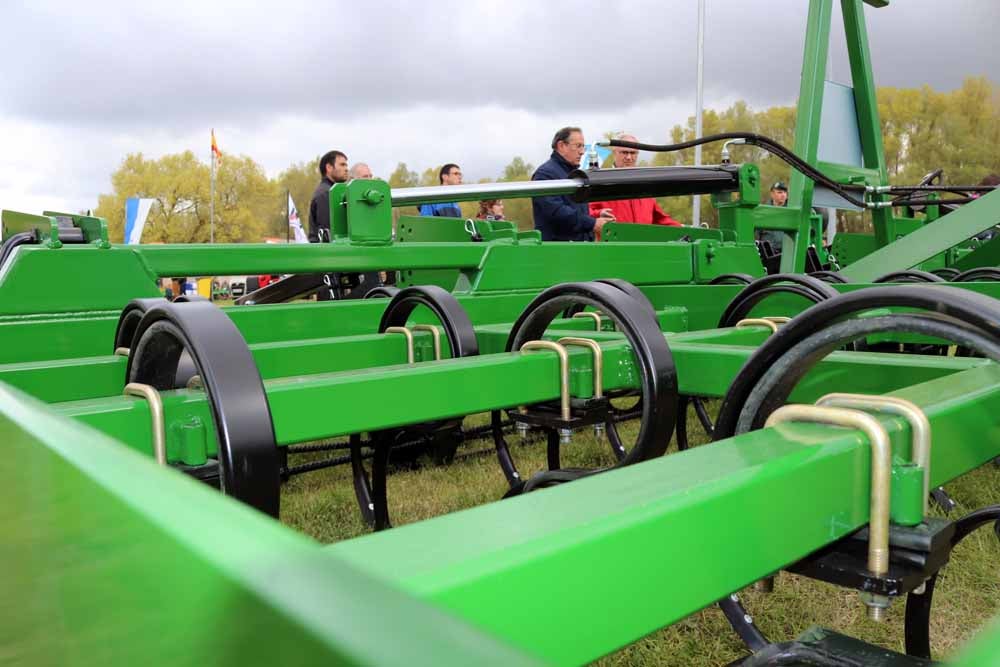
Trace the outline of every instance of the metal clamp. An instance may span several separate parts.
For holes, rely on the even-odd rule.
[[[867,568],[875,576],[883,576],[888,572],[889,556],[889,524],[892,463],[890,439],[886,430],[877,419],[863,411],[843,408],[793,404],[780,407],[768,417],[764,427],[772,427],[783,422],[807,422],[859,429],[868,437],[871,447],[871,477],[869,543]],[[871,620],[882,620],[889,600],[874,596],[862,597],[869,610]]]
[[[432,335],[433,340],[434,358],[436,360],[441,360],[441,338],[440,333],[437,327],[433,325],[422,324],[418,324],[411,327],[412,331],[429,331]]]
[[[602,321],[601,314],[597,312],[587,311],[572,314],[572,319],[589,318],[593,319],[595,323],[595,331],[601,331]]]
[[[165,428],[163,407],[162,400],[158,391],[150,385],[141,383],[129,383],[124,387],[123,395],[145,398],[148,402],[151,415],[154,456],[158,464],[167,465]]]
[[[204,389],[204,384],[202,380],[201,376],[197,374],[190,377],[186,384],[186,389]]]
[[[564,337],[557,340],[557,344],[565,346],[581,346],[590,348],[593,354],[593,390],[594,398],[603,398],[603,351],[598,343],[591,339],[575,337]]]
[[[911,426],[911,461],[923,469],[923,512],[927,515],[930,489],[931,428],[930,423],[924,412],[915,403],[898,397],[842,393],[830,393],[815,401],[817,405],[879,411],[905,418]]]
[[[769,328],[772,333],[776,333],[778,329],[778,324],[770,318],[750,318],[741,320],[736,323],[735,328],[743,328],[751,326],[763,326]]]
[[[793,318],[785,316],[765,316],[760,319],[768,320],[780,325],[785,324],[789,322]]]
[[[116,347],[113,354],[116,356],[122,356],[126,357],[126,358],[130,356],[130,348],[126,347]]]
[[[560,371],[560,398],[561,418],[565,421],[569,421],[571,418],[569,384],[569,368],[568,353],[564,346],[555,342],[543,340],[526,341],[520,348],[521,352],[541,349],[554,351],[559,355]]]
[[[414,364],[414,344],[412,332],[409,328],[400,326],[390,326],[385,329],[384,333],[399,333],[405,335],[407,346],[407,364]]]

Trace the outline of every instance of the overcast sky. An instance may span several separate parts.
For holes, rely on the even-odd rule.
[[[99,193],[111,191],[110,176],[127,153],[140,151],[151,157],[191,149],[208,162],[210,128],[215,128],[221,151],[252,156],[274,177],[288,165],[337,147],[385,178],[400,160],[415,170],[447,162],[459,162],[468,181],[497,176],[515,154],[536,165],[547,158],[553,130],[568,124],[581,125],[589,138],[610,130],[628,130],[647,142],[665,140],[670,127],[692,115],[695,104],[697,1],[543,2],[539,0],[386,2],[286,2],[269,6],[208,0],[163,3],[55,2],[0,1],[0,208],[39,212],[44,208],[76,211],[95,207]],[[885,9],[866,8],[876,84],[906,87],[928,84],[939,90],[954,90],[966,76],[985,75],[1000,83],[1000,52],[995,45],[1000,16],[998,0],[895,0]],[[804,0],[706,0],[705,104],[718,109],[743,98],[756,108],[792,103],[797,95],[808,3]],[[834,2],[833,79],[849,83],[838,5]]]

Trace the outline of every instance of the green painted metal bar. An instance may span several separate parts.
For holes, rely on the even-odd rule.
[[[5,660],[18,664],[43,665],[67,664],[248,665],[538,665],[541,661],[508,646],[476,628],[320,552],[314,542],[182,475],[169,473],[101,434],[59,417],[23,395],[0,384],[0,438],[6,451],[0,465],[5,481],[0,492],[0,565],[5,573],[4,594],[0,600],[0,642]]]
[[[791,424],[752,433],[500,503],[492,504],[330,546],[326,551],[376,576],[395,582],[418,597],[440,604],[518,646],[563,665],[583,664],[669,624],[855,530],[867,520],[870,456],[865,438],[857,432],[812,425]],[[935,432],[931,482],[938,485],[1000,453],[1000,429],[993,417],[1000,408],[1000,367],[987,365],[961,374],[897,392],[924,408]],[[907,440],[905,421],[886,416],[881,420],[897,441]]]
[[[811,0],[808,11],[801,79],[796,117],[794,152],[810,164],[816,164],[823,99],[823,93],[832,9],[832,0]],[[809,243],[808,220],[813,198],[814,183],[795,170],[791,172],[788,208],[798,210],[798,225],[793,235],[785,233],[785,243],[781,261],[781,271],[786,272],[802,272],[805,268],[806,251]]]
[[[876,172],[877,182],[870,185],[888,185],[888,176],[884,153],[881,125],[878,112],[875,86],[862,0],[841,0],[842,12],[853,86],[856,113],[865,168]],[[885,246],[895,239],[896,233],[891,209],[885,208],[872,211],[872,220],[878,246]],[[872,201],[883,201],[884,196],[873,196]]]
[[[864,257],[842,269],[840,273],[853,282],[869,282],[891,269],[911,268],[952,247],[1000,223],[1000,192],[994,191],[969,204],[964,205],[940,220],[925,226]]]
[[[279,446],[484,412],[493,409],[553,400],[559,397],[558,362],[553,354],[502,354],[425,363],[271,379],[264,382]],[[844,391],[881,393],[948,375],[985,363],[982,359],[839,352],[830,356],[802,381],[794,396],[799,400],[811,400],[829,391],[830,385]],[[672,348],[682,394],[721,396],[754,349],[747,347],[678,342]],[[55,404],[54,408],[64,415],[74,417],[129,444],[137,450],[151,452],[149,405],[143,400],[116,394],[111,397]],[[196,422],[203,425],[213,423],[206,399],[200,391],[178,390],[161,393],[168,425]],[[609,390],[635,388],[637,373],[630,348],[623,342],[604,342],[604,389]],[[593,366],[589,350],[571,350],[571,394],[580,397],[591,396]],[[384,396],[407,396],[387,410]],[[174,433],[168,433],[168,449],[172,452],[179,450]],[[351,410],[325,409],[321,406],[363,406]],[[215,450],[214,435],[205,433],[210,452]],[[546,338],[555,338],[567,332],[550,332]]]

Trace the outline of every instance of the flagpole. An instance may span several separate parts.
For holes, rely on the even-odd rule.
[[[213,131],[213,148],[211,151],[211,163],[210,196],[210,243],[214,244],[214,204],[215,182],[216,158],[216,154],[214,148],[214,128]]]
[[[290,208],[289,204],[290,198],[290,191],[286,188],[286,219],[285,217],[286,225],[286,244],[290,242]]]

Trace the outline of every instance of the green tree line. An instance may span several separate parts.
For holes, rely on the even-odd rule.
[[[909,89],[879,87],[877,94],[887,166],[891,183],[912,184],[934,169],[943,168],[945,183],[976,184],[985,174],[1000,172],[1000,87],[984,78],[969,78],[957,90],[941,93],[927,86]],[[150,160],[141,153],[129,154],[111,177],[112,194],[101,194],[96,214],[108,220],[112,239],[123,238],[125,198],[138,196],[156,199],[142,237],[145,242],[201,243],[209,241],[209,166],[188,151]],[[273,179],[250,156],[226,154],[216,168],[215,238],[219,242],[258,242],[268,236],[283,238],[287,233],[286,191],[291,194],[306,225],[309,202],[318,181],[318,157],[291,165]],[[740,100],[725,110],[707,109],[703,115],[703,134],[746,130],[768,136],[789,147],[794,144],[795,107],[778,106],[756,111]],[[770,183],[789,180],[790,168],[778,159],[754,147],[738,146],[732,149],[733,162],[754,162],[760,165],[765,199]],[[438,164],[415,170],[402,162],[385,178],[393,188],[437,184]],[[533,227],[530,199],[506,199],[505,216],[526,230]],[[492,181],[527,181],[536,167],[517,155]],[[687,225],[691,221],[692,205],[690,197],[661,198],[663,209]],[[646,141],[680,142],[694,137],[694,116],[683,125],[675,125],[661,137],[640,137]],[[642,165],[693,164],[693,150],[654,155]],[[721,144],[703,146],[702,161],[706,164],[718,163]],[[702,221],[714,227],[718,217],[705,196],[701,209]],[[464,216],[473,217],[479,209],[474,201],[461,204]],[[849,217],[853,230],[865,225],[860,215]],[[396,209],[396,216],[417,214],[413,206]]]

